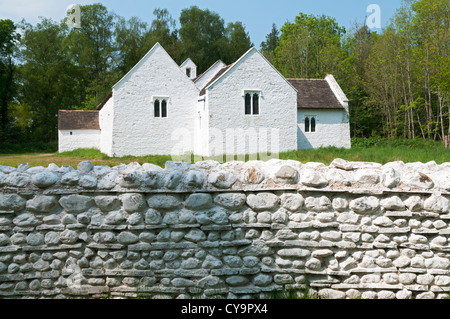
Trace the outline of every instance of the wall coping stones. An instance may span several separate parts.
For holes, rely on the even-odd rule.
[[[76,170],[69,166],[59,167],[53,163],[46,167],[32,168],[26,162],[16,167],[0,166],[3,178],[0,183],[3,192],[16,192],[31,190],[41,192],[45,195],[80,194],[99,193],[127,193],[131,191],[139,193],[182,192],[197,192],[283,190],[334,192],[348,192],[356,194],[379,195],[386,193],[417,193],[450,194],[450,162],[439,165],[434,162],[416,163],[391,162],[384,165],[367,162],[351,162],[341,159],[336,159],[328,166],[321,163],[302,163],[297,161],[272,159],[268,161],[228,162],[223,164],[213,161],[204,161],[193,164],[167,161],[164,169],[156,165],[139,163],[121,164],[113,167],[95,166],[89,161],[80,162]],[[83,175],[90,178],[84,179],[85,183],[81,183]],[[73,175],[69,183],[67,174]]]

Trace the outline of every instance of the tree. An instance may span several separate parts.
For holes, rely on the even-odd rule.
[[[280,37],[280,33],[275,24],[272,24],[272,29],[270,33],[266,35],[265,41],[262,42],[260,46],[261,46],[261,51],[266,58],[271,62],[274,58],[274,52],[277,47],[279,43]]]
[[[113,83],[119,79],[119,75],[115,71],[114,58],[116,51],[113,40],[114,26],[116,16],[108,11],[106,7],[101,4],[80,6],[81,12],[81,28],[70,30],[64,42],[64,44],[68,49],[73,62],[81,71],[79,81],[80,89],[80,93],[85,92],[86,96],[84,101],[89,101],[85,108],[94,108],[100,103],[110,90]]]
[[[71,109],[75,107],[77,102],[76,98],[78,85],[76,76],[77,68],[72,62],[68,51],[64,49],[65,30],[63,24],[58,24],[51,20],[43,18],[36,26],[24,23],[21,27],[24,31],[21,41],[21,53],[22,65],[20,70],[21,82],[19,101],[30,109],[31,119],[31,128],[35,140],[48,142],[57,140],[57,114],[59,109]]]
[[[224,35],[225,30],[224,21],[218,14],[207,9],[203,10],[196,6],[181,10],[179,35],[183,48],[183,58],[191,58],[197,65],[199,74],[206,70],[215,62],[219,59],[223,58],[224,49],[227,41]],[[226,63],[230,61],[223,61]]]
[[[224,63],[232,63],[240,57],[248,50],[253,46],[253,44],[250,39],[248,32],[246,32],[245,28],[242,22],[238,21],[233,23],[229,22],[225,30],[225,36],[227,40],[226,49],[224,56],[226,57]]]
[[[301,13],[295,17],[295,23],[287,22],[281,27],[281,34],[278,47],[275,50],[274,64],[287,77],[300,77],[304,78],[319,77],[325,76],[327,72],[331,72],[335,68],[337,61],[333,55],[340,50],[340,44],[341,38],[345,33],[345,28],[339,26],[335,19],[324,15],[320,16],[308,15]]]
[[[15,96],[17,88],[16,81],[16,72],[17,68],[13,61],[18,40],[21,38],[16,31],[16,27],[12,20],[0,20],[0,140],[5,141],[8,137],[9,110],[10,104]]]

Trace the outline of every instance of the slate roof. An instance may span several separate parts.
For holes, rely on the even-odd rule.
[[[112,96],[113,94],[112,90],[97,107],[96,109],[99,110],[101,110],[103,107],[108,101]]]
[[[59,110],[58,115],[58,130],[100,130],[99,121],[99,111],[95,110],[95,111],[66,110],[65,110]]]
[[[230,64],[230,65],[225,66],[219,70],[211,80],[206,84],[204,88],[203,87],[199,94],[201,96],[205,94],[206,92],[206,88],[217,79],[227,70],[234,64]]]
[[[325,79],[296,79],[288,78],[287,80],[296,88],[298,92],[297,99],[297,108],[301,109],[304,108],[327,109],[343,109],[342,104],[338,100]]]

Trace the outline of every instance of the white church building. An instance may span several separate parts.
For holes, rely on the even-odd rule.
[[[351,148],[350,135],[348,100],[333,76],[328,74],[324,79],[285,79],[275,68],[256,48],[251,48],[236,61],[228,66],[219,60],[203,73],[198,76],[195,63],[189,58],[179,66],[158,42],[125,76],[114,85],[111,92],[95,111],[60,110],[58,116],[59,152],[69,151],[80,148],[95,148],[110,156],[179,155],[187,153],[204,156],[210,156],[226,154],[237,155],[270,152],[281,152],[330,146]]]

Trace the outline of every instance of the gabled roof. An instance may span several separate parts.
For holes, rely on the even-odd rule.
[[[225,66],[220,69],[214,76],[205,86],[206,87],[202,88],[199,94],[201,96],[205,94],[206,92],[206,88],[220,77],[221,77],[221,75],[229,69],[233,64],[231,64],[226,66]]]
[[[239,64],[242,60],[252,52],[256,52],[278,73],[295,91],[296,89],[290,82],[286,80],[282,74],[258,51],[255,47],[252,47],[245,53],[236,61],[232,64],[221,69],[216,75],[200,92],[200,96],[205,94],[207,89],[211,87],[222,78],[224,77],[233,70],[235,66]]]
[[[213,67],[219,63],[226,64],[221,60],[220,59],[218,60],[214,63],[205,71],[201,74],[197,76],[197,77],[193,79],[194,82],[198,81],[198,80],[210,71]]]
[[[188,58],[179,66],[182,67],[190,62],[196,66],[196,64],[189,58]]]
[[[58,115],[58,130],[100,130],[99,119],[99,111],[97,110],[92,111],[76,110],[59,110]]]
[[[297,108],[300,109],[308,108],[323,109],[344,109],[343,105],[339,101],[336,96],[333,92],[328,82],[324,79],[295,79],[290,78],[286,79],[297,89]]]
[[[109,100],[112,96],[113,94],[112,90],[97,107],[96,109],[99,110],[101,110],[103,107]]]

